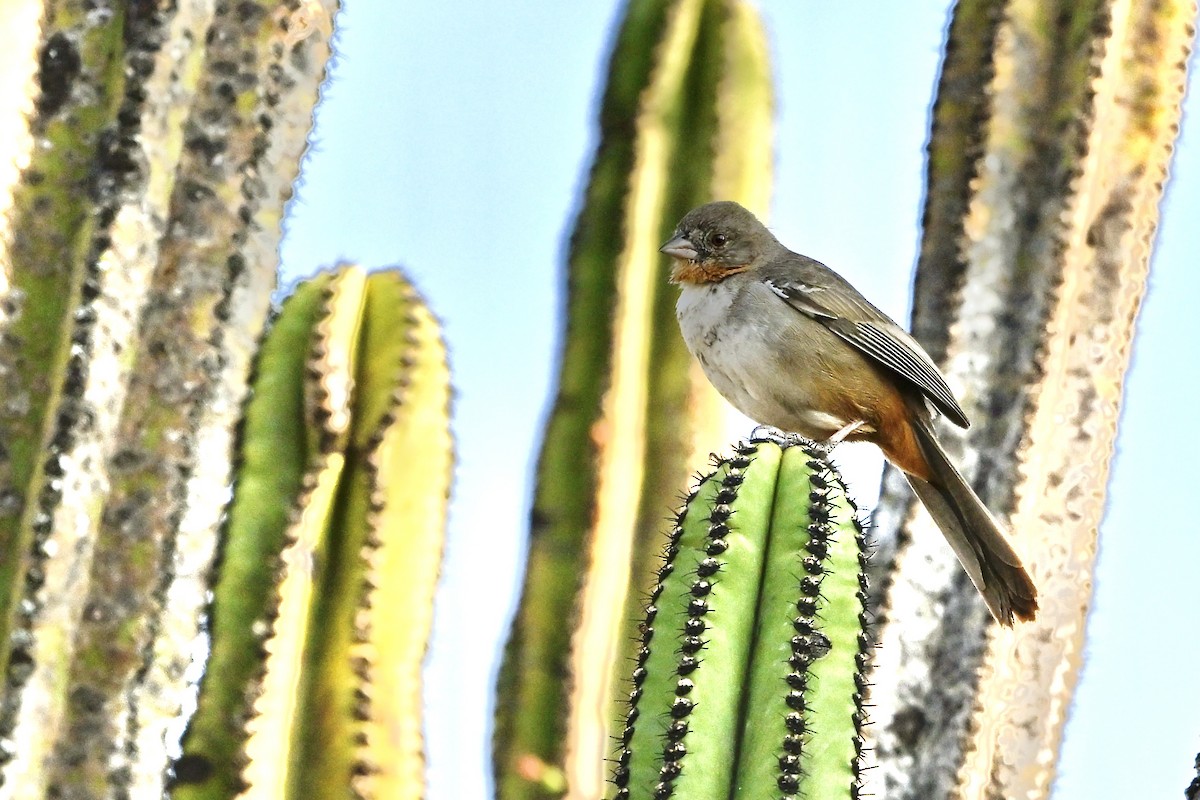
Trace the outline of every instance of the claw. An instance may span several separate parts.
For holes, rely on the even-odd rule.
[[[766,442],[776,444],[782,447],[789,446],[793,443],[790,438],[794,434],[788,434],[772,426],[762,425],[758,425],[751,432],[749,439],[751,443],[762,442]]]

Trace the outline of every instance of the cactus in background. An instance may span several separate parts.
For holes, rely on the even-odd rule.
[[[880,522],[885,534],[907,521],[915,534],[901,538],[882,600],[884,620],[875,690],[878,769],[874,792],[892,798],[1046,797],[1081,660],[1096,544],[1134,322],[1144,288],[1161,195],[1178,127],[1196,8],[1194,2],[1033,3],[1014,0],[1003,4],[959,1],[950,24],[929,149],[928,197],[913,316],[914,333],[941,363],[974,424],[969,433],[943,429],[944,441],[962,446],[964,471],[991,507],[1008,513],[1015,543],[1039,588],[1043,604],[1037,620],[1010,633],[995,630],[965,576],[903,491],[888,480]]]
[[[288,300],[262,347],[243,433],[242,459],[213,601],[209,666],[176,770],[176,800],[240,797],[402,798],[422,795],[419,673],[429,629],[450,477],[449,388],[444,349],[435,320],[398,272],[365,274],[355,266],[302,283]]]
[[[868,637],[864,630],[865,562],[863,533],[841,480],[830,464],[810,449],[753,441],[737,446],[733,458],[717,460],[717,470],[700,481],[677,516],[642,617],[623,728],[612,774],[614,800],[647,800],[672,796],[697,800],[770,797],[855,798],[859,792]]]
[[[528,567],[523,593],[499,679],[494,755],[501,798],[597,797],[603,790],[602,762],[617,695],[611,664],[635,634],[632,626],[643,587],[631,586],[632,564],[647,563],[657,549],[658,524],[685,483],[690,456],[715,449],[723,438],[719,400],[695,369],[675,329],[674,298],[656,248],[686,209],[716,197],[732,197],[761,212],[766,203],[770,176],[771,93],[764,35],[754,11],[739,0],[631,0],[616,40],[600,115],[601,140],[572,239],[567,273],[568,319],[558,392],[538,464]]]
[[[10,0],[5,5],[0,150],[0,617],[6,646],[0,653],[5,683],[0,701],[0,781],[8,797],[83,796],[160,797],[194,652],[220,516],[230,479],[232,437],[275,278],[280,219],[298,167],[326,62],[333,1],[213,3],[85,3],[74,0]]]

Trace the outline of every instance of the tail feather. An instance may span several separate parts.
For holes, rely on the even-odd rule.
[[[938,442],[929,424],[912,425],[919,445],[930,468],[931,479],[927,481],[907,474],[908,481],[942,532],[998,622],[1011,627],[1014,617],[1024,620],[1033,620],[1038,609],[1036,588],[998,523],[951,462]]]

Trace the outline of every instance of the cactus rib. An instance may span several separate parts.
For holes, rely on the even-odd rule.
[[[395,271],[369,275],[353,265],[298,285],[264,342],[243,435],[243,458],[213,603],[212,656],[176,770],[175,800],[290,798],[410,798],[423,793],[423,758],[420,725],[420,669],[430,625],[451,473],[448,372],[437,322],[405,279]]]
[[[684,797],[700,799],[764,797],[848,798],[858,796],[867,640],[864,630],[863,539],[840,480],[825,461],[801,448],[754,441],[737,446],[733,457],[719,460],[717,470],[701,480],[678,515],[645,609],[624,721],[611,776],[614,800]]]

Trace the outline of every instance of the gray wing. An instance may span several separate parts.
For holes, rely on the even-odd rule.
[[[969,427],[969,421],[933,361],[914,338],[859,294],[849,283],[820,263],[792,253],[778,269],[767,269],[764,279],[773,292],[796,310],[822,323],[839,337],[916,387],[951,421],[963,428]]]

